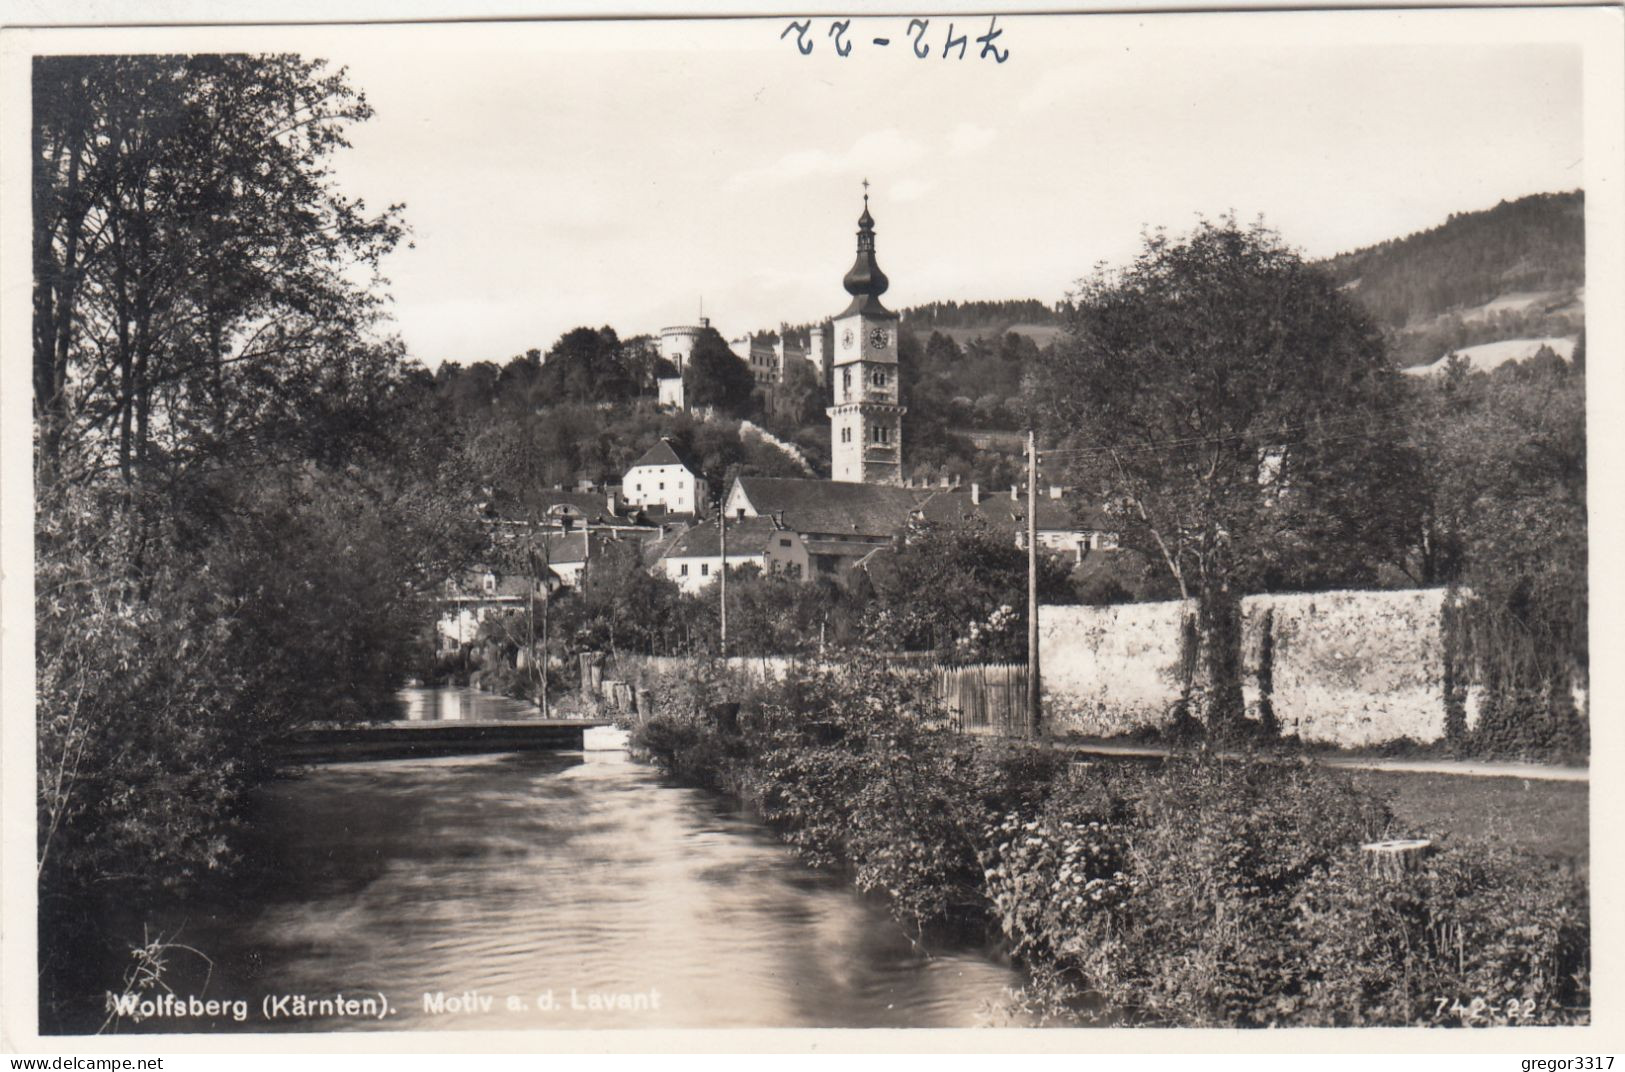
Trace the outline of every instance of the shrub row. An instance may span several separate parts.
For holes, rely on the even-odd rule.
[[[661,683],[659,713],[636,726],[632,742],[682,780],[730,794],[753,806],[811,865],[847,867],[859,888],[885,893],[896,916],[918,931],[946,924],[980,926],[999,933],[1033,979],[1021,1002],[1040,1017],[1191,1026],[1403,1025],[1584,1022],[1589,1016],[1589,910],[1585,877],[1481,843],[1443,847],[1414,874],[1386,880],[1367,871],[1359,845],[1394,832],[1386,807],[1340,773],[1309,764],[1221,759],[1195,752],[1159,765],[1077,765],[1042,747],[974,741],[955,733],[924,680],[873,662],[797,672],[782,682],[733,682],[712,665]]]

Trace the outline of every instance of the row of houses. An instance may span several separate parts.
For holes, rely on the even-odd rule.
[[[439,630],[447,646],[471,642],[486,616],[514,609],[542,593],[579,587],[591,563],[634,541],[645,567],[693,594],[714,582],[723,568],[754,566],[764,572],[803,582],[824,578],[845,583],[855,570],[866,570],[912,526],[923,522],[948,526],[978,524],[1024,547],[1027,503],[1024,490],[1014,486],[993,493],[976,485],[894,486],[788,478],[739,476],[731,483],[718,511],[707,512],[708,483],[672,443],[662,440],[629,469],[620,488],[541,491],[530,497],[525,518],[489,517],[495,543],[523,542],[535,561],[525,577],[508,576],[495,569],[480,570],[450,586]],[[1063,488],[1046,488],[1037,501],[1036,526],[1039,546],[1081,562],[1090,553],[1118,548],[1112,518]]]

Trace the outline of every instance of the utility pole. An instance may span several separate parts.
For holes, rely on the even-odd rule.
[[[719,585],[720,597],[720,627],[719,654],[726,658],[727,634],[727,575],[726,510],[719,507],[718,523],[719,527],[719,541],[721,560],[721,568]]]
[[[1027,641],[1028,663],[1027,688],[1027,702],[1035,737],[1043,732],[1040,705],[1039,618],[1037,584],[1037,529],[1036,518],[1038,471],[1035,430],[1029,428],[1027,445],[1028,463],[1028,494],[1026,535],[1028,558]]]

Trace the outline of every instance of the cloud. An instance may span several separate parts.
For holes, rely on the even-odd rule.
[[[887,190],[888,200],[899,203],[917,200],[936,187],[936,182],[932,180],[925,180],[914,178],[904,178],[893,184]]]
[[[822,149],[800,150],[788,153],[768,165],[735,174],[728,182],[729,189],[736,191],[756,184],[779,185],[806,178],[837,175],[880,174],[905,168],[919,160],[927,151],[922,143],[893,127],[863,134],[846,151],[833,153]]]
[[[955,156],[971,155],[987,147],[998,135],[994,129],[966,122],[958,125],[949,135],[950,150]]]

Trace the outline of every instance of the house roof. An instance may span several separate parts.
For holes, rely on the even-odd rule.
[[[686,530],[680,526],[674,528],[663,536],[652,539],[645,540],[643,547],[643,560],[646,565],[651,567],[658,563],[681,538]]]
[[[767,550],[775,537],[792,535],[788,531],[779,528],[770,518],[760,517],[729,520],[727,527],[727,542],[729,555],[757,555]],[[663,554],[661,558],[721,557],[720,540],[717,524],[707,522],[687,529]]]
[[[646,466],[682,465],[692,471],[694,467],[686,460],[680,456],[668,439],[662,438],[636,461],[631,468]]]
[[[800,533],[848,533],[870,536],[888,536],[906,526],[914,511],[931,490],[800,478],[738,477],[737,484],[758,515],[782,514],[785,526]]]
[[[1013,500],[1007,492],[983,495],[980,504],[973,503],[969,491],[938,491],[923,504],[921,512],[925,520],[941,524],[961,524],[974,518],[999,531],[1016,531],[1025,525],[1027,503],[1024,494]],[[1072,532],[1116,529],[1117,524],[1097,506],[1088,505],[1075,498],[1056,499],[1042,494],[1037,500],[1037,526],[1039,530]]]
[[[808,554],[823,555],[859,559],[868,558],[875,550],[890,549],[890,543],[858,542],[846,542],[842,541],[809,539],[804,541]]]
[[[627,525],[628,519],[609,513],[607,493],[545,489],[524,492],[520,502],[503,506],[499,511],[504,520],[523,520],[530,510],[534,510],[540,523],[549,521],[563,512],[580,515],[590,522],[614,522]]]

